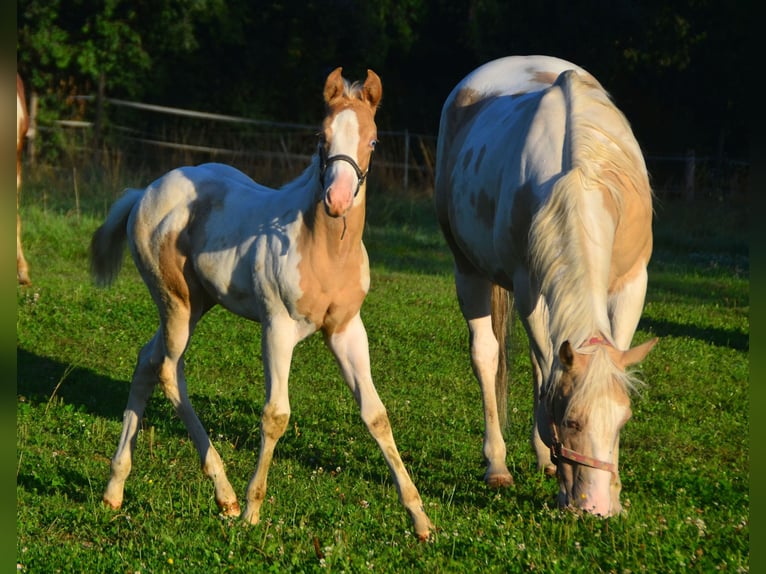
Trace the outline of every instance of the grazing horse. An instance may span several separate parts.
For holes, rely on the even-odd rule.
[[[286,431],[291,410],[288,393],[288,377],[295,344],[320,329],[360,409],[362,420],[384,454],[401,502],[410,514],[417,537],[428,539],[432,527],[416,488],[406,470],[394,440],[387,413],[372,381],[367,334],[359,313],[370,284],[368,255],[361,239],[365,220],[366,180],[378,134],[374,118],[383,91],[379,77],[370,70],[364,83],[348,83],[338,67],[327,77],[324,92],[326,110],[317,150],[309,167],[297,179],[277,190],[266,188],[234,168],[214,163],[172,170],[143,189],[129,190],[112,208],[105,223],[95,232],[91,245],[91,266],[96,283],[109,284],[119,271],[126,239],[137,267],[159,310],[160,328],[139,353],[124,416],[122,434],[111,465],[111,476],[102,499],[113,508],[121,507],[125,482],[131,468],[136,436],[147,400],[157,382],[183,421],[199,453],[203,471],[214,481],[216,501],[224,515],[239,514],[240,508],[220,458],[188,400],[183,357],[196,323],[216,304],[262,325],[262,352],[266,393],[261,420],[261,436],[257,467],[249,483],[242,518],[249,523],[257,524],[267,485],[267,475],[277,441]]]
[[[19,284],[24,285],[32,284],[28,272],[28,265],[23,252],[21,238],[21,221],[19,213],[19,205],[21,189],[22,175],[22,155],[25,137],[27,133],[29,125],[29,120],[26,103],[24,85],[19,74],[17,72],[17,194],[16,198],[17,208],[17,279]]]
[[[453,255],[457,298],[469,331],[471,364],[482,391],[485,425],[483,452],[488,464],[484,481],[493,488],[514,483],[505,463],[506,449],[502,434],[507,408],[505,337],[510,306],[514,304],[528,335],[534,376],[534,417],[532,437],[539,468],[559,476],[559,504],[606,516],[621,512],[618,460],[620,430],[631,415],[630,392],[638,381],[627,368],[644,359],[657,339],[629,348],[643,308],[647,282],[647,266],[652,248],[652,195],[643,157],[627,121],[595,78],[574,64],[544,55],[500,58],[476,69],[453,88],[443,107],[438,138],[435,201],[440,226]]]

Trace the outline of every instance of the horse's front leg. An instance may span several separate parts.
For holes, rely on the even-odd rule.
[[[552,439],[550,435],[550,420],[542,396],[543,384],[550,375],[552,352],[548,327],[548,308],[544,298],[532,284],[526,270],[519,269],[514,277],[514,290],[515,302],[529,339],[530,355],[533,374],[533,388],[534,400],[531,442],[536,454],[538,468],[550,476],[555,475],[556,467],[551,460],[549,445]]]
[[[487,465],[484,479],[486,484],[494,489],[512,485],[513,479],[506,465],[506,447],[500,424],[496,395],[495,384],[500,352],[498,341],[494,334],[490,312],[492,283],[476,276],[456,273],[455,278],[459,304],[469,330],[471,364],[475,376],[481,388],[485,426],[483,452]]]
[[[273,318],[268,322],[264,322],[262,334],[262,351],[266,392],[265,402],[261,419],[261,436],[260,447],[256,469],[247,487],[245,508],[242,513],[242,519],[252,524],[258,524],[260,515],[260,509],[265,498],[268,473],[276,445],[287,428],[291,411],[288,390],[288,381],[292,355],[296,342],[294,323],[288,316],[284,318]]]
[[[422,540],[428,539],[433,526],[425,511],[421,498],[402,461],[394,439],[387,412],[372,381],[367,334],[359,314],[358,313],[342,331],[325,335],[325,340],[335,356],[344,378],[359,406],[362,420],[381,450],[394,480],[400,501],[409,513],[416,535]]]

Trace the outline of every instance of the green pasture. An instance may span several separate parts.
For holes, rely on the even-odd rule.
[[[690,205],[670,199],[658,202],[648,298],[635,343],[658,335],[661,341],[640,368],[646,385],[634,399],[633,416],[620,437],[624,515],[604,520],[555,508],[556,483],[537,472],[528,439],[531,419],[531,376],[524,335],[518,323],[513,326],[507,462],[517,484],[508,490],[492,491],[483,485],[481,400],[468,360],[467,333],[455,300],[450,258],[425,197],[388,197],[383,189],[370,189],[365,239],[372,266],[372,288],[361,312],[369,334],[373,377],[388,411],[398,446],[436,527],[431,542],[419,543],[398,500],[382,456],[360,420],[356,406],[320,336],[311,337],[296,348],[290,380],[292,413],[289,428],[277,448],[261,523],[254,527],[218,515],[211,482],[200,471],[197,454],[182,424],[158,390],[149,403],[121,511],[111,511],[101,503],[137,351],[156,329],[156,311],[128,255],[116,285],[102,291],[91,285],[86,254],[91,235],[122,186],[146,184],[150,176],[91,177],[41,170],[26,180],[22,202],[23,234],[34,285],[17,289],[16,571],[32,573],[387,572],[749,572],[749,265],[746,208],[711,200]],[[185,358],[192,403],[224,460],[230,480],[241,499],[255,466],[264,393],[258,325],[216,308],[200,323]]]

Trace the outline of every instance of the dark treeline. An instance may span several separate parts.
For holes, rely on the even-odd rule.
[[[746,74],[749,3],[725,0],[572,0],[521,2],[501,0],[383,0],[356,2],[350,0],[284,1],[231,0],[18,0],[18,68],[25,80],[41,95],[41,113],[57,114],[70,95],[102,91],[108,96],[262,119],[314,123],[321,116],[321,88],[325,75],[336,66],[344,66],[344,76],[361,80],[370,67],[383,78],[384,98],[379,120],[380,128],[435,134],[442,103],[454,84],[477,65],[497,57],[514,54],[549,54],[576,62],[597,76],[627,115],[644,150],[656,154],[677,154],[693,148],[697,154],[736,159],[748,157],[749,144],[744,105]]]

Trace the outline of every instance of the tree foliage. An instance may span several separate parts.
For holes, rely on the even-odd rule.
[[[314,122],[321,112],[320,87],[327,72],[340,65],[349,78],[363,78],[367,68],[375,69],[385,81],[384,111],[379,120],[382,127],[436,133],[442,102],[455,83],[480,63],[509,54],[545,53],[571,60],[592,71],[611,92],[632,123],[641,144],[657,153],[677,152],[694,147],[702,152],[746,156],[747,144],[743,106],[745,54],[750,51],[742,30],[750,16],[747,4],[720,0],[595,0],[516,3],[503,0],[379,0],[371,3],[342,0],[55,0],[18,0],[18,67],[29,84],[46,98],[47,109],[56,110],[69,95],[95,92],[101,77],[108,95],[231,114],[286,121]]]

